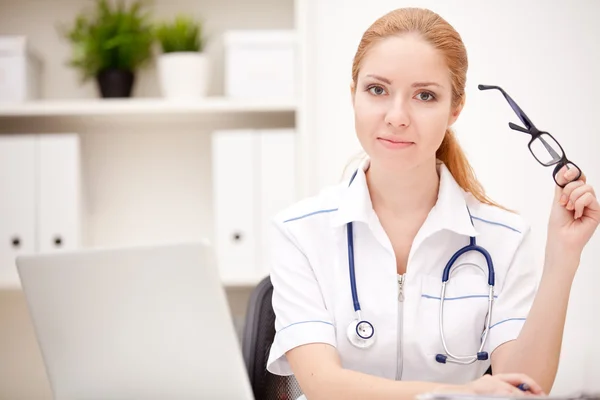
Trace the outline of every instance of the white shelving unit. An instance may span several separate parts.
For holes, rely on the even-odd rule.
[[[43,62],[42,98],[22,103],[0,103],[0,136],[75,133],[80,136],[82,163],[82,247],[113,246],[204,237],[214,241],[214,216],[211,133],[220,130],[240,129],[250,132],[267,129],[297,129],[299,139],[301,134],[298,128],[298,99],[262,97],[258,92],[256,98],[234,99],[223,95],[225,67],[224,33],[233,29],[255,29],[294,30],[298,5],[295,0],[266,0],[259,9],[241,0],[226,0],[219,2],[204,0],[152,1],[150,5],[155,20],[164,20],[182,12],[202,19],[211,38],[207,47],[212,69],[209,97],[195,101],[173,101],[162,98],[159,91],[155,66],[151,64],[138,71],[132,97],[121,99],[100,99],[94,82],[80,83],[76,70],[65,64],[71,53],[70,43],[59,37],[56,25],[72,23],[76,14],[94,3],[66,0],[54,0],[51,5],[34,0],[0,0],[0,34],[25,35]],[[255,278],[229,277],[223,281],[227,287],[252,287],[266,274],[263,270]],[[298,78],[301,79],[302,55],[298,51]],[[301,142],[298,138],[298,154],[302,151]],[[245,166],[231,165],[235,168],[249,168]]]

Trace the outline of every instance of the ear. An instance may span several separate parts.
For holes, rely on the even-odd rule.
[[[464,98],[463,99],[453,111],[451,112],[450,117],[448,122],[448,126],[452,126],[455,123],[462,111],[465,103]]]
[[[353,81],[350,84],[351,100],[353,107],[354,105],[354,103],[356,91],[356,87]]]

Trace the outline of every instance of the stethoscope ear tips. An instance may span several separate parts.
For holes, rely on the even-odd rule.
[[[477,355],[477,359],[481,361],[486,360],[488,360],[488,353],[486,352],[478,352]]]
[[[436,361],[439,363],[445,364],[447,359],[447,356],[441,354],[437,354],[436,357]]]

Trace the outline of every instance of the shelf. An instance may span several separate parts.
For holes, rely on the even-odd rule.
[[[294,126],[296,103],[289,99],[271,99],[259,100],[229,99],[221,97],[211,97],[200,100],[175,101],[158,98],[101,99],[41,100],[15,104],[0,103],[0,134],[102,131],[116,126],[137,129],[158,124],[165,124],[169,129],[178,128],[222,129],[245,128],[274,128]]]
[[[41,100],[28,102],[20,104],[0,104],[0,118],[55,116],[68,117],[80,116],[125,115],[140,114],[144,115],[151,114],[174,115],[185,114],[211,113],[271,113],[294,112],[296,103],[288,99],[283,100],[254,100],[228,99],[220,97],[214,97],[201,100],[187,101],[170,101],[165,99],[145,98],[119,99],[84,99],[62,100]]]

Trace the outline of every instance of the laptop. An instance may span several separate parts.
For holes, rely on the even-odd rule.
[[[55,400],[72,400],[101,399],[105,400],[200,399],[252,399],[252,391],[225,293],[215,264],[211,247],[207,243],[197,242],[111,248],[90,249],[21,256],[16,261],[18,271]]]

